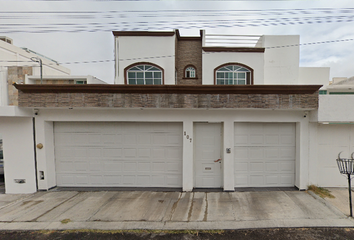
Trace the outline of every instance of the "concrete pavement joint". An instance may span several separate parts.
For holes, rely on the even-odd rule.
[[[93,216],[89,217],[89,219],[87,220],[91,220],[91,218],[95,216],[102,208],[112,202],[113,198],[114,199],[116,195],[116,194],[113,195],[111,195],[113,196],[109,198],[108,201],[107,201],[99,208],[98,208],[96,212],[91,215]],[[101,220],[93,220],[96,221],[103,221]]]
[[[205,200],[206,204],[205,209],[203,221],[207,221],[208,211],[208,203],[207,194],[208,194],[206,191],[205,196]]]
[[[30,194],[29,196],[25,196],[14,201],[9,203],[9,204],[4,205],[0,207],[0,210],[6,207],[12,206],[13,205],[17,203],[25,200],[34,196],[36,193],[32,193],[34,194]]]
[[[35,222],[41,217],[53,210],[57,208],[65,203],[70,200],[77,196],[79,193],[78,191],[75,195],[67,199],[54,207],[45,212],[32,220],[31,222]]]
[[[190,221],[192,214],[194,202],[194,191],[192,194],[192,198],[190,208],[188,214],[188,223]]]
[[[180,200],[181,200],[183,193],[179,193],[179,195],[178,199],[173,205],[171,211],[170,221],[171,221],[174,213]]]

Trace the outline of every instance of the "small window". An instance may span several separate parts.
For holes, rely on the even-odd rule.
[[[250,70],[245,67],[237,65],[235,65],[229,64],[231,65],[223,66],[216,70],[216,84],[219,85],[246,85],[251,84],[251,70]]]
[[[85,80],[77,80],[76,79],[75,84],[87,84],[87,81]]]
[[[146,64],[142,64],[132,67],[127,70],[127,84],[134,85],[161,85],[162,83],[162,70],[154,66]]]
[[[185,78],[196,78],[196,76],[195,72],[196,72],[194,67],[187,67],[185,71]]]

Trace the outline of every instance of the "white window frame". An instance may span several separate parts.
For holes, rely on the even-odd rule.
[[[196,78],[196,69],[194,67],[190,66],[186,68],[185,71],[185,78]]]
[[[220,67],[216,71],[216,76],[215,74],[216,80],[216,85],[250,85],[251,83],[251,70],[247,69],[246,67],[235,64],[231,64]],[[221,79],[218,75],[218,73],[222,74],[223,76]],[[249,79],[249,82],[247,82],[247,79]],[[244,75],[244,77],[241,76]]]
[[[159,68],[156,66],[148,64],[138,64],[133,66],[126,71],[126,77],[128,86],[129,85],[162,85],[163,83],[163,71]],[[149,75],[146,73],[151,73],[151,77],[146,75]],[[132,78],[132,75],[134,75],[134,78]],[[135,80],[135,83],[132,82]]]

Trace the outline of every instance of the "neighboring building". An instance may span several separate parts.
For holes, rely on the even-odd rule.
[[[25,84],[107,84],[107,83],[97,78],[90,75],[84,76],[74,76],[70,75],[72,76],[46,76],[41,79],[40,76],[26,76],[25,80]]]
[[[0,130],[9,129],[22,132],[21,152],[14,150],[13,144],[19,140],[17,136],[5,130],[4,142],[5,156],[7,147],[11,160],[5,171],[8,180],[5,191],[14,193],[30,192],[58,187],[150,187],[173,188],[191,191],[195,188],[221,188],[225,191],[233,191],[239,187],[297,187],[305,190],[308,185],[324,183],[328,186],[345,186],[346,182],[338,179],[332,183],[324,182],[321,171],[327,168],[326,176],[338,174],[334,169],[337,153],[327,152],[323,155],[318,152],[322,143],[319,136],[328,129],[323,130],[319,120],[323,118],[322,100],[318,94],[319,89],[329,87],[329,68],[299,68],[299,36],[220,36],[208,35],[202,30],[199,37],[184,37],[175,32],[113,32],[115,39],[116,70],[115,85],[36,85],[16,84],[19,91],[19,111],[32,112],[35,120],[35,133],[31,127],[32,118],[18,118],[13,121],[1,122]],[[230,38],[234,38],[232,47],[223,45]],[[25,166],[19,171],[14,167],[21,163]],[[322,156],[326,156],[326,164],[320,164]],[[34,141],[37,147],[35,156],[33,150]]]
[[[35,166],[34,159],[34,152],[29,149],[33,146],[33,138],[27,138],[33,134],[34,113],[32,109],[18,108],[18,91],[13,85],[14,83],[19,84],[40,84],[40,64],[34,61],[42,60],[42,68],[43,84],[105,84],[100,80],[91,76],[70,76],[70,70],[58,64],[58,62],[26,48],[20,48],[13,45],[12,39],[5,37],[0,37],[0,133],[1,149],[3,138],[4,149],[0,154],[5,156],[5,168],[6,192],[23,192],[23,193],[36,191],[35,184],[33,177],[34,172],[28,173],[29,168],[32,171]],[[15,183],[14,178],[23,177],[24,175],[26,180],[19,184],[24,184],[22,188],[13,188],[12,183]],[[3,171],[1,158],[0,175]],[[21,154],[21,159],[17,158],[18,154]],[[15,151],[15,146],[21,148]]]
[[[17,105],[17,90],[13,87],[12,83],[24,83],[26,75],[40,75],[40,68],[39,63],[32,61],[36,59],[41,59],[43,68],[42,69],[43,76],[48,75],[66,76],[70,75],[70,70],[60,65],[55,61],[31,50],[27,48],[20,48],[14,45],[12,39],[7,37],[0,37],[0,106]]]

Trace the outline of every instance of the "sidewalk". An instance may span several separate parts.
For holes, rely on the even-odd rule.
[[[0,194],[0,229],[5,230],[73,229],[203,229],[235,229],[289,227],[354,227],[354,221],[346,216],[335,208],[330,208],[317,199],[306,192],[294,191],[240,192],[194,192],[188,193],[172,192],[124,191],[79,192],[75,191],[60,191],[56,192],[39,192],[28,195],[16,195]]]

